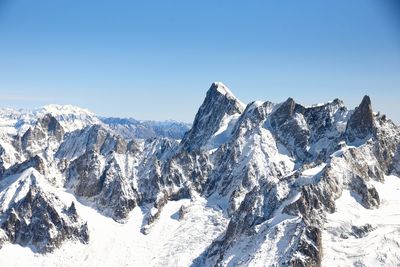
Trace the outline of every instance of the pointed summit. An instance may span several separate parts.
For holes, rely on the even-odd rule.
[[[38,119],[37,125],[40,125],[41,128],[49,134],[53,135],[58,139],[56,140],[61,141],[64,135],[64,130],[60,123],[59,122],[54,116],[49,113],[46,113],[42,118]]]
[[[210,93],[211,96],[215,96],[219,94],[222,95],[231,100],[235,100],[239,105],[242,110],[243,111],[246,105],[243,103],[238,99],[235,96],[226,85],[225,85],[221,82],[213,82],[211,86],[207,93],[207,98]]]
[[[227,97],[228,98],[235,99],[240,102],[234,95],[226,85],[225,85],[221,82],[213,82],[209,90],[210,91],[214,90],[223,95]]]
[[[359,106],[359,108],[366,108],[372,112],[372,109],[370,97],[367,95],[365,95],[362,100],[362,101]]]
[[[304,112],[304,107],[296,103],[293,98],[289,97],[286,101],[282,103],[279,107],[271,116],[271,123],[273,127],[282,125],[284,123],[293,116],[295,112],[305,113]]]
[[[231,116],[236,114],[240,114],[244,111],[245,105],[235,97],[231,91],[221,82],[214,82],[207,92],[206,97],[203,103],[200,107],[195,117],[191,130],[186,133],[182,140],[183,147],[189,151],[201,148],[220,127],[221,123],[225,116]]]
[[[347,137],[350,142],[353,142],[358,139],[365,139],[369,135],[373,133],[375,127],[374,118],[370,97],[365,95],[362,100],[360,104],[354,111],[347,124],[346,131]]]

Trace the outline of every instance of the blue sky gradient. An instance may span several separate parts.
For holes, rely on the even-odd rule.
[[[288,96],[305,105],[341,98],[351,109],[358,104],[365,93],[371,96],[374,108],[386,114],[396,122],[400,122],[400,7],[395,0],[320,0],[296,1],[292,0],[248,1],[207,0],[203,1],[149,1],[37,0],[0,0],[0,107],[32,108],[51,103],[76,105],[88,108],[99,114],[157,120],[172,119],[191,122],[212,81],[222,81],[244,102],[256,100],[284,101]]]

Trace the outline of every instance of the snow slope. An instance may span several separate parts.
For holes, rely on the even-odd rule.
[[[0,266],[278,266],[396,266],[400,261],[400,216],[396,210],[400,201],[400,179],[389,174],[400,175],[400,129],[389,120],[373,112],[370,100],[366,95],[356,110],[348,110],[340,100],[307,108],[290,98],[279,104],[255,101],[245,107],[223,83],[213,83],[195,118],[192,128],[183,135],[181,142],[174,140],[185,127],[174,122],[146,123],[132,119],[100,118],[89,111],[71,106],[52,105],[33,111],[1,110],[0,118]],[[151,138],[138,140],[137,133]]]
[[[70,132],[82,129],[88,126],[95,125],[101,125],[110,129],[128,139],[137,138],[142,139],[158,137],[168,137],[174,139],[181,139],[186,131],[190,130],[190,124],[171,120],[167,121],[141,121],[130,118],[123,118],[101,117],[89,110],[71,105],[63,105],[51,104],[32,110],[18,110],[7,108],[0,108],[0,135],[3,140],[3,136],[10,135],[22,134],[31,127],[33,127],[39,118],[49,114],[56,118],[66,132]]]
[[[84,245],[77,242],[67,242],[61,248],[50,254],[35,254],[28,248],[10,244],[5,245],[0,251],[0,266],[28,267],[33,266],[88,266],[189,266],[194,259],[226,228],[227,221],[218,210],[206,206],[206,202],[203,198],[199,197],[192,201],[185,199],[177,201],[170,201],[164,208],[159,219],[152,228],[148,236],[139,232],[142,225],[143,215],[139,207],[132,211],[130,220],[125,224],[118,223],[111,219],[100,214],[94,209],[78,202],[71,193],[59,190],[58,194],[65,204],[75,201],[77,211],[83,219],[88,221],[90,236],[89,245]],[[178,211],[182,205],[188,206],[188,215],[179,221]],[[19,255],[14,257],[9,255]]]
[[[357,196],[351,195],[349,191],[344,191],[341,197],[337,200],[336,204],[337,212],[327,215],[327,222],[322,236],[323,252],[323,256],[322,266],[399,266],[400,260],[400,178],[393,176],[386,176],[385,183],[373,182],[381,198],[381,206],[377,209],[365,209],[357,200]],[[364,234],[358,234],[357,229],[370,224],[370,231]]]

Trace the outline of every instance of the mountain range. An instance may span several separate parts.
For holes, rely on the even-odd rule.
[[[160,122],[101,117],[87,110],[71,106],[50,105],[33,111],[0,109],[0,265],[15,266],[297,266],[399,266],[400,262],[400,131],[399,127],[384,115],[373,111],[370,98],[364,95],[358,107],[349,110],[339,98],[324,104],[305,106],[290,98],[280,103],[256,101],[244,105],[223,83],[215,82],[211,86],[191,125],[174,121]]]

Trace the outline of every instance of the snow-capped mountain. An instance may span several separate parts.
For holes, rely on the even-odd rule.
[[[130,118],[115,118],[99,116],[89,110],[70,105],[54,105],[49,105],[33,110],[17,110],[6,108],[0,109],[0,132],[4,132],[10,134],[23,133],[30,127],[34,126],[38,118],[42,117],[47,114],[51,114],[62,126],[65,132],[70,132],[93,125],[101,125],[112,130],[126,139],[146,139],[152,137],[166,137],[179,140],[183,137],[184,133],[190,129],[190,124],[176,121],[141,121]]]
[[[33,110],[15,110],[7,108],[0,109],[0,129],[9,133],[17,133],[24,132],[36,123],[38,118],[42,117],[47,114],[51,114],[63,127],[65,131],[72,131],[83,128],[89,125],[97,124],[101,123],[95,114],[85,109],[69,105],[49,105]]]
[[[370,98],[366,95],[356,109],[347,109],[341,100],[336,99],[328,103],[306,107],[289,98],[281,103],[255,101],[245,105],[223,83],[212,83],[191,127],[177,122],[157,123],[99,117],[89,111],[69,106],[49,106],[32,112],[3,109],[0,113],[0,265],[23,266],[302,266],[398,266],[400,259],[400,216],[397,211],[400,201],[400,128],[384,116],[373,112]]]
[[[107,118],[103,117],[99,119],[110,128],[125,138],[130,139],[146,139],[152,137],[166,137],[178,140],[182,138],[185,132],[189,130],[191,126],[190,124],[171,120],[165,121],[141,121],[130,118]]]

